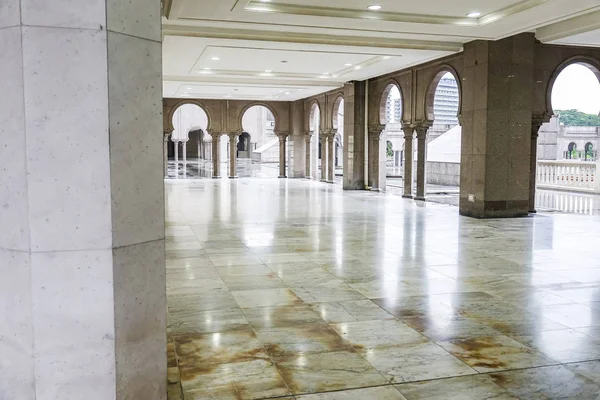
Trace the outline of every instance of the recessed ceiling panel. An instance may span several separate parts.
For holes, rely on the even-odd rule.
[[[528,0],[496,0],[492,1],[472,0],[443,1],[437,0],[330,0],[326,1],[318,0],[275,0],[267,2],[263,2],[259,0],[252,0],[250,4],[260,4],[264,6],[273,6],[280,5],[296,6],[310,8],[320,8],[341,9],[360,11],[366,11],[370,5],[381,5],[380,12],[385,12],[401,14],[411,14],[437,16],[464,17],[468,14],[474,12],[478,12],[484,15],[500,11],[507,8],[523,3],[528,3]]]
[[[293,51],[255,48],[207,46],[190,72],[201,71],[209,68],[216,73],[220,71],[233,71],[257,73],[288,74],[296,74],[316,76],[324,73],[335,74],[347,68],[347,64],[358,65],[368,62],[376,57],[372,55],[349,54],[328,52],[310,51]]]

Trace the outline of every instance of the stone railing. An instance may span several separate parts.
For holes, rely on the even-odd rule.
[[[588,162],[572,160],[562,160],[558,161],[538,161],[536,184],[538,188],[563,190],[592,193],[600,193],[600,162]]]

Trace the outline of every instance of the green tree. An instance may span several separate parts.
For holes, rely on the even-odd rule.
[[[575,109],[570,109],[568,110],[556,110],[556,114],[560,115],[560,122],[566,126],[600,126],[600,117],[596,115],[584,113]]]
[[[393,146],[391,142],[389,141],[387,141],[386,152],[386,154],[388,158],[393,157],[394,154],[393,150]]]

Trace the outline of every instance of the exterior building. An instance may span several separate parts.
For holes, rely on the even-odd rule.
[[[586,161],[594,161],[598,160],[598,150],[600,147],[600,127],[576,126],[565,126],[561,124],[559,116],[553,116],[550,122],[543,124],[539,131],[538,146],[538,160],[559,160],[570,159]]]

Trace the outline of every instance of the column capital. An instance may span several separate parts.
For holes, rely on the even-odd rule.
[[[227,133],[227,134],[230,139],[230,140],[234,140],[241,135],[241,133],[235,132],[231,132]]]
[[[209,131],[208,133],[213,139],[213,141],[220,138],[220,136],[224,133],[212,131]]]
[[[431,125],[427,124],[420,124],[416,126],[415,129],[417,135],[417,139],[426,139],[427,137],[428,131]]]
[[[387,125],[379,124],[373,124],[368,126],[368,130],[370,135],[376,135],[378,136],[385,130],[386,126]]]

